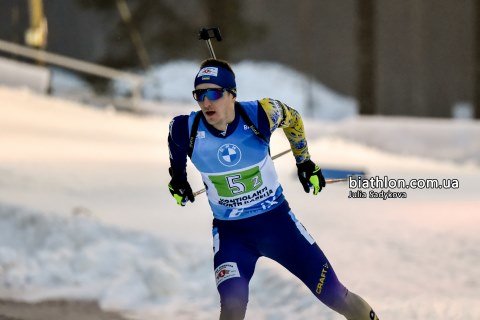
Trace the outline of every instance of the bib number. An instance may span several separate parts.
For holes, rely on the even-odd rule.
[[[223,197],[232,197],[247,193],[253,191],[257,190],[263,183],[262,177],[258,166],[244,171],[229,174],[225,175],[213,176],[209,176],[219,195]]]
[[[238,181],[242,179],[241,175],[234,175],[232,176],[228,176],[226,177],[228,185],[228,188],[229,186],[231,193],[235,195],[244,193],[246,189],[245,185],[241,182]]]

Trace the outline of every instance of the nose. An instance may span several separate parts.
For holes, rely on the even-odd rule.
[[[204,106],[207,107],[211,105],[212,103],[211,99],[210,101],[205,95],[203,102]]]

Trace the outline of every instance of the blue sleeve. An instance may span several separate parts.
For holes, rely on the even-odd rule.
[[[188,121],[189,117],[186,115],[179,115],[181,116],[174,117],[170,123],[169,127],[168,144],[169,149],[170,161],[171,172],[172,178],[183,181],[187,179],[187,175],[186,170],[188,150],[189,140],[189,136]]]

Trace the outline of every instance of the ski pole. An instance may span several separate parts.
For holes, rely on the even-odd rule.
[[[326,184],[331,184],[340,182],[344,182],[348,181],[349,178],[347,177],[345,178],[333,178],[327,179],[325,180]],[[288,149],[273,156],[272,159],[273,160],[274,160],[282,156],[291,151],[292,150]],[[194,198],[195,197],[205,192],[206,192],[206,188],[201,189],[193,193]]]
[[[199,34],[199,40],[205,40],[211,56],[212,58],[216,59],[216,56],[213,49],[210,38],[214,38],[218,41],[222,41],[222,37],[220,33],[220,31],[218,27],[213,27],[211,28],[204,28],[200,29]]]
[[[286,150],[281,152],[277,154],[272,157],[272,160],[276,160],[275,159],[282,156],[290,151],[292,149],[288,149]],[[196,196],[201,194],[205,192],[206,190],[206,188],[204,188],[202,189],[197,191],[193,193],[193,196],[196,197]]]
[[[348,181],[349,178],[348,177],[346,178],[333,178],[325,179],[326,184],[331,184],[340,182],[344,182]],[[205,192],[207,190],[204,188],[200,190],[193,193],[194,197],[201,194]]]

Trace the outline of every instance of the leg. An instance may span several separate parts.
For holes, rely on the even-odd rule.
[[[231,279],[217,287],[220,297],[221,307],[220,314],[220,320],[241,320],[245,317],[248,300],[248,281],[244,278],[238,278],[234,279]]]
[[[345,304],[342,309],[339,313],[343,314],[347,319],[352,320],[361,320],[365,319],[372,320],[379,320],[376,314],[367,302],[359,296],[352,292],[348,291],[345,300]]]
[[[217,289],[220,295],[221,310],[220,315],[220,320],[239,320],[244,319],[248,302],[249,282],[253,274],[256,262],[259,256],[247,245],[245,244],[240,236],[230,234],[225,230],[214,228],[214,246],[215,254],[214,258],[215,276],[217,285]]]
[[[265,256],[269,257],[281,264],[307,285],[307,286],[318,299],[335,311],[343,315],[350,320],[378,320],[371,307],[361,298],[355,294],[347,290],[340,282],[327,258],[300,222],[296,218],[290,211],[289,215],[282,215],[287,218],[278,219],[275,230],[275,234],[271,234],[270,238],[275,240],[263,248]]]

